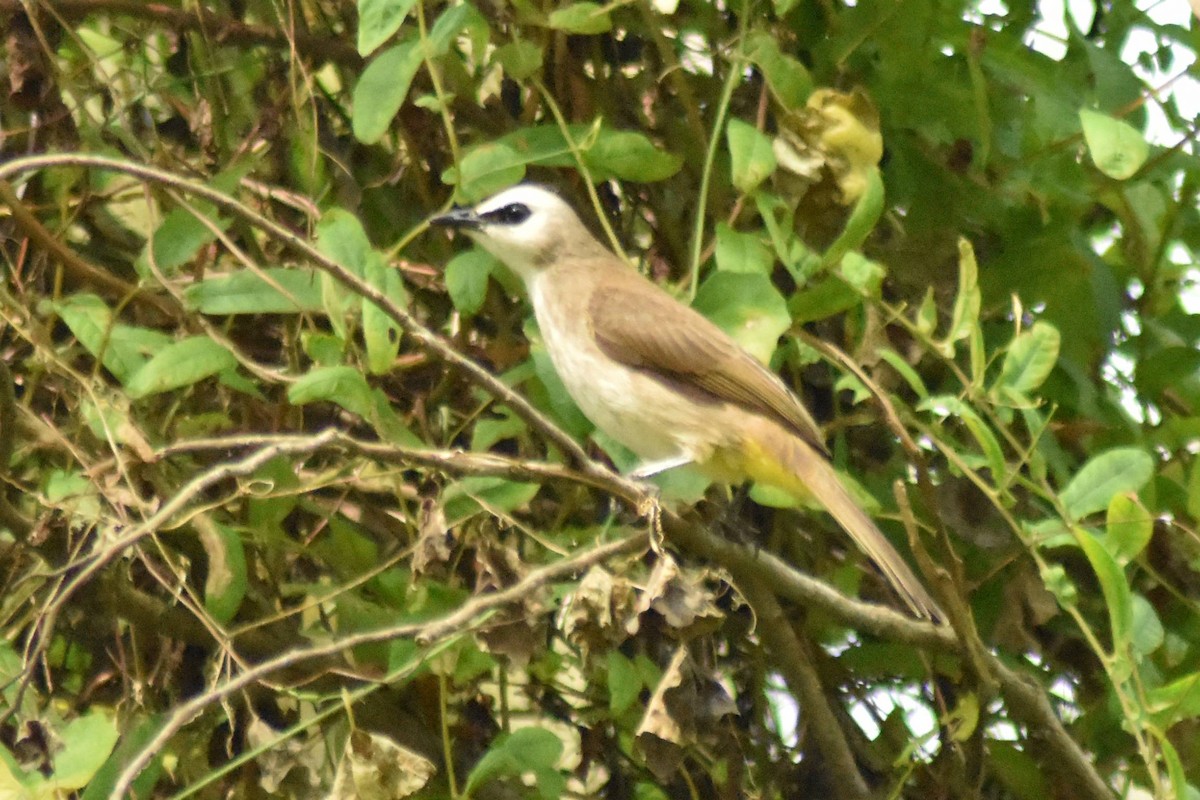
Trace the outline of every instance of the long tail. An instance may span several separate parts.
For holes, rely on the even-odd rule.
[[[772,424],[773,435],[762,437],[756,435],[748,445],[746,456],[746,471],[756,480],[771,484],[800,496],[811,495],[821,503],[885,576],[895,591],[916,616],[936,621],[944,620],[945,616],[913,571],[850,494],[824,456],[800,438]]]

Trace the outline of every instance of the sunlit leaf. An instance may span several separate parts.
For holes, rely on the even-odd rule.
[[[743,193],[750,193],[775,170],[776,161],[770,137],[744,121],[734,118],[729,121],[726,131],[727,140],[731,161],[731,179],[734,186]]]
[[[1129,123],[1089,109],[1080,109],[1079,117],[1090,154],[1097,168],[1106,175],[1117,180],[1124,180],[1136,174],[1148,157],[1149,147],[1143,135]]]
[[[1070,520],[1077,520],[1089,514],[1106,509],[1113,496],[1122,492],[1137,492],[1150,480],[1154,470],[1154,461],[1148,453],[1138,448],[1117,448],[1091,458],[1071,480],[1059,496]]]

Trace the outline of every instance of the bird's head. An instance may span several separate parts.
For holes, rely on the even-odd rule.
[[[568,203],[547,187],[532,183],[525,183],[504,190],[473,207],[461,207],[432,219],[430,223],[452,228],[463,232],[527,281],[551,264],[570,255],[582,255],[602,247],[585,227]]]

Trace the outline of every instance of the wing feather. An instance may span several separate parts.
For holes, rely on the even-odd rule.
[[[606,286],[604,290],[594,292],[588,306],[595,338],[606,355],[628,366],[644,370],[714,397],[749,408],[779,421],[821,452],[827,453],[819,429],[802,403],[777,376],[753,357],[717,326],[694,310],[683,305],[659,288],[632,272],[624,286]]]

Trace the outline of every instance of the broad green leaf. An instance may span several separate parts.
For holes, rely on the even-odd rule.
[[[1039,320],[1013,340],[1007,349],[999,380],[1001,386],[1023,395],[1037,389],[1049,375],[1057,361],[1061,337],[1058,329],[1049,323]]]
[[[543,61],[542,49],[532,42],[521,39],[500,46],[495,52],[492,58],[503,67],[508,76],[518,81],[524,80],[537,73],[542,69]]]
[[[1110,617],[1113,650],[1116,655],[1122,653],[1129,644],[1133,620],[1133,612],[1130,588],[1122,570],[1106,547],[1089,531],[1077,527],[1075,530],[1076,538],[1098,578]]]
[[[124,768],[150,741],[161,728],[162,716],[126,718],[122,719],[120,740],[105,762],[95,773],[79,796],[80,800],[105,800],[110,796],[112,789]],[[162,771],[162,756],[160,752],[142,771],[132,784],[129,797],[151,797],[151,791]]]
[[[363,71],[353,91],[351,118],[352,131],[359,141],[369,144],[379,141],[387,131],[395,115],[403,105],[417,71],[422,65],[426,54],[433,59],[445,53],[453,40],[479,13],[466,3],[448,7],[429,30],[427,42],[423,44],[416,32],[411,32],[396,45],[380,53]]]
[[[794,321],[798,324],[824,319],[859,305],[862,301],[862,296],[844,281],[839,278],[828,278],[815,285],[794,294],[788,302],[788,309]]]
[[[51,783],[59,790],[68,791],[83,788],[107,759],[118,739],[118,731],[114,720],[107,712],[93,710],[72,720],[58,732],[62,749],[54,756]]]
[[[1097,168],[1106,175],[1117,180],[1125,180],[1135,175],[1149,156],[1149,146],[1141,132],[1126,122],[1090,109],[1080,109],[1079,117],[1088,149]]]
[[[317,248],[325,255],[338,263],[357,276],[365,279],[368,262],[374,258],[374,251],[360,221],[352,214],[341,209],[334,208],[325,213],[316,228]]]
[[[412,81],[423,61],[422,50],[419,38],[414,34],[409,34],[403,41],[379,54],[363,71],[353,91],[351,119],[352,128],[355,136],[361,143],[372,144],[379,141],[387,131],[393,119],[405,101]]]
[[[308,269],[268,268],[259,273],[245,270],[209,277],[186,288],[184,294],[188,307],[203,314],[216,315],[311,313],[322,310],[320,287],[317,271]]]
[[[373,405],[371,390],[364,376],[352,366],[341,366],[321,367],[310,371],[290,387],[288,393],[289,402],[295,405],[303,405],[313,402],[323,401],[332,402],[366,419],[371,416]]]
[[[1147,693],[1146,708],[1151,714],[1156,724],[1164,730],[1183,720],[1193,720],[1200,716],[1200,672],[1193,672],[1160,687],[1149,689]]]
[[[644,685],[637,669],[631,661],[617,650],[611,650],[608,655],[607,662],[608,671],[607,678],[610,711],[615,719],[631,707],[637,699]]]
[[[550,15],[548,21],[550,27],[570,33],[579,34],[597,34],[609,31],[612,27],[612,22],[605,7],[593,2],[577,2],[555,10]]]
[[[225,624],[231,621],[241,605],[248,587],[247,564],[242,539],[236,531],[219,523],[208,521],[195,525],[199,533],[199,538],[207,557],[208,566],[204,597],[205,607],[217,622]]]
[[[523,483],[492,476],[465,477],[450,485],[444,493],[444,511],[448,525],[455,525],[482,511],[486,513],[507,513],[526,506],[539,491],[541,485],[534,483]]]
[[[499,142],[492,142],[474,148],[462,158],[457,168],[446,171],[443,175],[444,182],[457,185],[456,199],[470,204],[483,199],[506,187],[519,182],[524,176],[528,159],[506,144]]]
[[[778,344],[778,339],[792,324],[785,301],[768,277],[762,274],[715,272],[699,287],[693,306],[724,330],[764,364],[769,362]]]
[[[1151,479],[1154,469],[1154,459],[1142,449],[1129,447],[1110,450],[1090,459],[1070,481],[1061,494],[1060,499],[1070,520],[1078,520],[1085,516],[1107,508],[1114,495],[1121,493],[1136,493]]]
[[[526,773],[533,773],[538,780],[539,792],[543,797],[553,797],[542,791],[541,780],[547,772],[553,770],[562,752],[563,742],[553,733],[542,728],[526,727],[515,731],[511,734],[498,736],[489,750],[476,764],[468,776],[464,790],[464,794],[473,795],[478,787],[498,777],[518,777]]]
[[[120,381],[124,382],[147,362],[149,356],[171,342],[170,337],[159,332],[115,323],[111,311],[105,302],[96,295],[85,293],[70,296],[54,306],[56,312],[84,348],[95,357]]]
[[[884,208],[885,193],[881,175],[878,167],[872,166],[864,171],[866,186],[856,202],[842,232],[822,257],[822,264],[828,267],[836,264],[862,245],[874,229]]]
[[[367,57],[389,38],[398,31],[410,10],[415,4],[416,0],[358,0],[358,15],[359,19],[357,48],[360,55]]]
[[[1106,533],[1105,541],[1110,550],[1122,566],[1136,558],[1144,549],[1152,536],[1154,520],[1152,515],[1137,501],[1136,497],[1126,493],[1116,493],[1107,506]]]
[[[717,223],[715,257],[717,269],[726,272],[738,272],[764,274],[770,274],[774,259],[771,250],[765,245],[760,237],[753,234],[736,231],[724,221]]]
[[[584,151],[584,160],[591,171],[594,180],[601,181],[614,178],[640,182],[654,182],[664,180],[678,172],[682,164],[682,157],[659,149],[643,134],[630,131],[617,131],[601,129],[593,144]]]
[[[814,88],[812,77],[802,63],[781,51],[776,37],[764,31],[758,31],[748,36],[744,50],[747,57],[761,70],[773,95],[786,110],[796,110],[802,108]]]
[[[205,215],[209,224],[198,218],[189,210],[182,208],[173,209],[165,216],[142,254],[135,263],[140,275],[148,277],[155,273],[151,265],[165,276],[171,276],[183,265],[191,261],[202,247],[215,241],[217,236],[213,229],[224,231],[232,220],[216,217],[210,207],[206,207]]]
[[[1165,630],[1157,612],[1154,607],[1142,594],[1132,593],[1131,644],[1135,653],[1139,655],[1148,655],[1158,650],[1162,645],[1165,639]]]
[[[402,331],[397,323],[373,302],[364,300],[362,313],[363,335],[366,348],[368,369],[373,374],[385,374],[393,368],[399,348]],[[403,309],[407,304],[407,295],[400,274],[389,266],[381,253],[373,251],[365,266],[365,277],[367,282]]]
[[[446,169],[441,177],[444,182],[459,186],[458,199],[471,203],[523,178],[526,166],[571,167],[576,165],[571,148],[561,130],[556,125],[541,125],[517,130],[498,139],[472,148],[461,160],[457,168]],[[658,148],[642,133],[577,124],[569,126],[568,131],[595,180],[619,179],[642,182],[652,182],[662,180],[676,173],[682,164],[681,157]]]
[[[860,297],[876,297],[880,295],[885,272],[884,268],[877,262],[865,257],[857,252],[847,252],[838,266],[838,273],[852,289],[856,290]]]
[[[126,384],[127,394],[135,399],[192,385],[206,378],[237,366],[237,360],[229,350],[206,336],[195,336],[167,345],[130,377]]]
[[[978,327],[981,304],[981,293],[978,282],[978,268],[973,248],[967,239],[959,239],[959,267],[958,290],[953,309],[950,326],[945,339],[946,352],[953,354],[955,342],[971,335]]]
[[[739,119],[734,118],[729,120],[726,132],[731,161],[731,179],[735,187],[744,194],[749,194],[776,169],[776,161],[770,137],[758,130],[754,126]]]
[[[444,277],[448,293],[456,309],[466,317],[472,317],[479,311],[485,299],[490,275],[497,262],[495,258],[482,249],[473,248],[457,255],[445,266]]]

